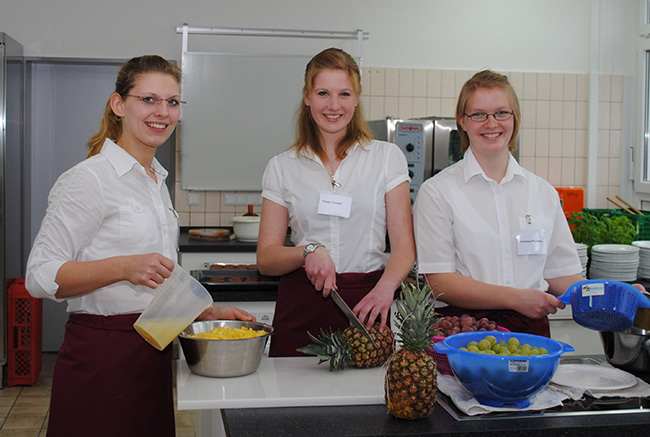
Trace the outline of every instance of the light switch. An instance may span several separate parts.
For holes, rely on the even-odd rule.
[[[191,206],[199,206],[200,204],[200,193],[192,192],[191,191],[188,195],[188,205]]]

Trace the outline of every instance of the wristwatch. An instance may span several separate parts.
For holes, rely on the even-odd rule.
[[[313,252],[319,247],[326,247],[322,244],[318,243],[310,243],[306,245],[304,250],[303,253],[303,259],[306,258],[307,255]]]

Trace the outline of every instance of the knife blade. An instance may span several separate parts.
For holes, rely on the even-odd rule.
[[[373,346],[376,347],[376,344],[363,324],[353,312],[347,304],[341,297],[336,290],[332,287],[330,294],[333,300],[336,304],[343,312],[356,328],[360,330],[365,337],[367,337]]]

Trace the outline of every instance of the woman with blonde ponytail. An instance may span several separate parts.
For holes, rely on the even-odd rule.
[[[149,344],[133,329],[133,324],[155,295],[156,289],[171,273],[177,262],[176,249],[179,225],[165,181],[168,173],[155,158],[156,149],[166,141],[175,129],[180,115],[180,72],[173,64],[158,56],[142,56],[128,61],[119,72],[114,92],[109,98],[99,132],[89,141],[89,157],[61,175],[50,192],[47,211],[29,257],[26,278],[27,289],[35,297],[67,302],[68,319],[64,340],[55,365],[49,415],[48,436],[175,436],[171,370],[172,350],[170,346],[161,352]],[[236,308],[211,306],[198,318],[255,320],[253,316]]]
[[[100,129],[87,143],[89,150],[87,157],[91,157],[99,153],[103,145],[106,138],[116,141],[119,137],[121,132],[121,126],[119,118],[115,114],[112,109],[109,101],[106,105],[105,111],[101,123]]]

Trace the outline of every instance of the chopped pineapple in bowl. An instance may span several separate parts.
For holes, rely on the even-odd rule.
[[[464,387],[474,395],[479,402],[485,405],[500,407],[507,404],[513,404],[520,408],[524,408],[530,405],[530,397],[543,389],[548,383],[557,369],[560,357],[565,352],[575,351],[572,346],[543,336],[511,332],[495,332],[488,331],[455,334],[434,345],[434,350],[446,354],[453,372]]]
[[[268,338],[273,332],[273,326],[259,322],[250,322],[234,320],[210,320],[195,322],[189,325],[179,336],[179,341],[190,370],[198,375],[212,377],[233,377],[246,375],[255,372],[259,366]]]

